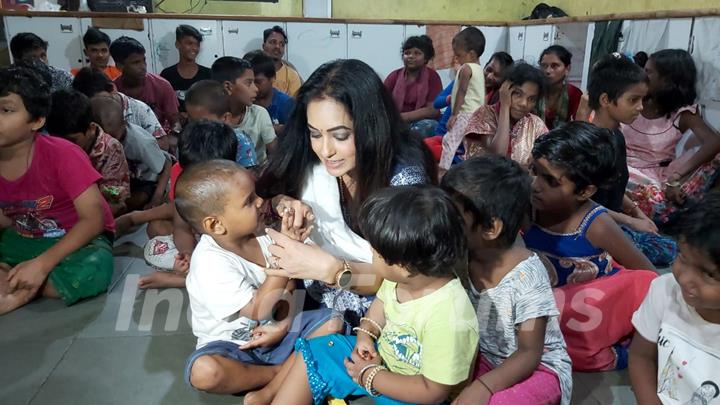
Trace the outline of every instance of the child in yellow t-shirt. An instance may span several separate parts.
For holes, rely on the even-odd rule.
[[[303,360],[295,362],[274,402],[282,404],[321,404],[327,396],[338,398],[361,395],[374,397],[378,404],[423,403],[439,403],[449,398],[454,387],[468,379],[478,340],[478,322],[470,300],[455,273],[458,264],[465,264],[467,259],[466,241],[463,231],[463,218],[448,195],[438,188],[426,186],[401,186],[384,189],[372,196],[361,208],[359,221],[362,232],[375,251],[374,261],[386,263],[379,275],[384,281],[360,326],[355,328],[356,336],[332,335],[309,340],[297,339],[296,350]],[[407,217],[408,210],[417,214]]]

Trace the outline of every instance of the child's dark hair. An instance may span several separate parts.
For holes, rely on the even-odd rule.
[[[503,69],[513,65],[514,61],[511,55],[504,51],[500,51],[493,54],[488,61],[489,65],[494,59],[498,62]]]
[[[178,141],[178,155],[180,166],[184,169],[188,168],[198,163],[204,162],[216,159],[221,159],[235,161],[238,147],[238,142],[234,130],[226,124],[221,122],[203,119],[189,123],[180,134]]]
[[[418,36],[412,36],[406,39],[402,46],[402,50],[403,52],[410,49],[415,48],[419,49],[424,55],[426,62],[431,60],[435,56],[435,52],[432,39],[426,35],[422,35]]]
[[[279,26],[276,25],[263,31],[263,43],[268,41],[269,36],[273,33],[277,33],[283,36],[286,45],[288,42],[288,38],[283,28]]]
[[[679,49],[665,49],[652,54],[649,59],[653,62],[655,70],[662,79],[663,89],[653,89],[652,97],[659,108],[659,112],[668,116],[679,108],[695,103],[697,96],[696,90],[697,72],[696,66],[692,57],[687,51]]]
[[[108,34],[94,27],[89,27],[86,32],[83,36],[83,43],[86,48],[92,45],[105,44],[109,47],[111,44],[111,40]]]
[[[572,53],[568,51],[565,47],[558,45],[552,45],[544,50],[541,54],[539,60],[541,61],[544,56],[548,54],[555,54],[566,67],[571,65],[572,57],[573,57]]]
[[[73,80],[72,85],[73,88],[91,98],[101,92],[112,92],[114,88],[113,82],[102,70],[89,67],[85,67],[80,69]]]
[[[680,214],[665,231],[670,234],[677,237],[679,241],[687,244],[696,249],[707,254],[714,264],[720,267],[720,190],[715,190],[706,194],[704,198],[685,208]]]
[[[451,195],[455,200],[461,204],[464,210],[472,215],[473,221],[471,230],[475,231],[478,226],[486,229],[491,227],[493,219],[499,219],[503,223],[502,231],[496,240],[505,248],[509,248],[514,243],[526,214],[530,211],[531,179],[526,170],[516,162],[503,156],[495,155],[488,155],[469,159],[449,170],[442,179],[441,187]]]
[[[140,42],[133,38],[125,36],[122,36],[111,43],[109,50],[114,61],[118,64],[123,64],[128,57],[133,54],[140,54],[145,55],[146,51],[144,47]]]
[[[52,73],[49,66],[39,59],[37,58],[25,58],[27,59],[17,60],[14,66],[26,68],[31,70],[35,72],[44,82],[52,91],[53,78]]]
[[[0,69],[0,97],[6,97],[11,93],[17,94],[22,100],[25,108],[28,112],[32,120],[46,117],[49,113],[51,105],[51,99],[50,86],[32,69],[25,67],[11,66],[9,67]]]
[[[649,58],[648,54],[647,53],[643,51],[639,51],[633,56],[633,60],[636,64],[642,68],[644,68]]]
[[[12,37],[10,44],[10,48],[11,54],[14,60],[17,61],[25,58],[26,53],[39,49],[47,50],[48,43],[34,33],[26,32],[19,33]]]
[[[199,43],[203,42],[203,38],[200,32],[194,27],[186,24],[182,24],[177,27],[175,31],[176,37],[176,41],[181,41],[185,37],[191,37],[195,39]]]
[[[542,73],[539,69],[532,66],[526,63],[522,62],[515,64],[505,72],[505,79],[516,86],[521,86],[526,82],[535,83],[538,87],[538,100],[545,96],[544,95],[546,90],[546,75]]]
[[[641,83],[647,83],[647,76],[642,68],[641,68],[631,60],[617,53],[613,53],[605,56],[594,65],[590,74],[588,89],[589,105],[592,109],[596,109],[600,108],[600,98],[603,93],[607,94],[610,101],[615,103],[631,86]]]
[[[453,48],[458,47],[466,51],[475,51],[478,57],[482,55],[485,49],[486,41],[482,32],[476,27],[471,26],[464,29],[454,36],[452,43]]]
[[[467,260],[466,238],[463,229],[463,218],[450,197],[440,188],[433,186],[398,186],[382,189],[373,194],[361,207],[359,217],[359,226],[365,238],[389,265],[400,265],[412,274],[420,274],[432,277],[442,277],[453,276],[457,265]]]
[[[206,108],[211,113],[220,117],[230,111],[229,97],[225,92],[223,86],[220,82],[213,80],[201,80],[192,85],[186,94],[185,103],[188,105],[201,106]]]
[[[251,70],[252,66],[249,61],[235,57],[229,56],[224,56],[215,60],[211,67],[211,78],[222,83],[226,81],[233,82],[247,70]]]
[[[269,79],[276,77],[275,62],[273,58],[266,55],[263,51],[259,50],[255,50],[248,53],[243,56],[243,59],[249,61],[252,66],[254,74],[257,76],[259,75],[263,75]]]
[[[213,215],[219,215],[223,213],[228,202],[228,190],[232,177],[240,173],[246,173],[244,168],[232,161],[224,160],[211,160],[196,164],[184,170],[177,180],[175,191],[175,205],[179,215],[198,232],[202,233],[202,218]]]
[[[46,121],[47,131],[52,135],[56,135],[65,138],[70,134],[85,133],[88,129],[93,121],[93,115],[91,103],[89,98],[80,92],[70,89],[62,89],[52,94],[52,107]]]
[[[532,152],[533,160],[543,158],[553,165],[565,171],[566,177],[575,184],[575,192],[580,193],[588,186],[593,185],[600,189],[608,187],[614,180],[617,175],[617,171],[615,167],[616,151],[611,136],[610,130],[597,127],[588,123],[575,121],[555,129],[540,137],[535,142]]]
[[[117,122],[120,120],[125,120],[122,105],[119,101],[112,97],[108,96],[97,96],[90,99],[93,113],[93,120],[102,127],[108,127],[108,124]]]

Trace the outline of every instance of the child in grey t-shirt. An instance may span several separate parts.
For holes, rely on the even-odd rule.
[[[442,180],[442,187],[455,197],[459,207],[465,212],[470,255],[469,260],[470,296],[480,321],[480,338],[475,370],[475,380],[464,389],[459,398],[471,399],[479,403],[488,403],[490,399],[504,403],[550,403],[569,404],[572,390],[571,361],[567,353],[558,318],[559,314],[547,272],[539,257],[529,251],[516,239],[526,214],[530,210],[531,178],[518,163],[504,157],[494,155],[469,159],[448,171]]]

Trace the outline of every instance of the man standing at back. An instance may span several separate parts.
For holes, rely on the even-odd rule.
[[[193,26],[183,24],[176,27],[176,38],[175,47],[178,49],[179,59],[178,63],[163,70],[160,75],[170,83],[175,91],[179,104],[180,112],[185,112],[185,94],[190,87],[195,83],[201,80],[207,80],[211,78],[211,72],[209,68],[204,66],[199,65],[196,61],[198,56],[203,38],[199,31]]]
[[[114,80],[117,90],[131,97],[142,101],[152,108],[160,123],[168,134],[171,129],[179,128],[178,100],[172,87],[168,81],[158,75],[148,72],[145,57],[145,49],[141,43],[134,39],[126,36],[122,36],[111,43],[110,52],[117,66],[123,74]]]
[[[274,26],[263,31],[263,43],[262,47],[263,51],[275,60],[276,76],[274,83],[275,88],[293,97],[302,84],[302,80],[299,74],[293,66],[288,62],[283,60],[288,39],[286,34],[280,26]]]
[[[122,74],[121,71],[114,66],[109,64],[110,55],[109,50],[111,42],[110,37],[105,33],[98,29],[90,26],[83,37],[84,48],[83,52],[88,59],[90,64],[90,68],[100,70],[112,80],[114,80]],[[75,68],[71,70],[72,76],[76,76],[80,68]]]

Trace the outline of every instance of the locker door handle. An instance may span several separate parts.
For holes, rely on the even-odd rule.
[[[352,31],[352,38],[362,38],[363,32],[361,31]]]
[[[239,34],[239,28],[234,28],[236,29],[230,29],[229,28],[228,33],[233,34]]]
[[[213,29],[211,28],[200,28],[199,30],[201,34],[201,35],[206,36],[212,35],[213,33]]]
[[[73,26],[70,24],[60,24],[60,31],[63,33],[72,33],[73,31]]]
[[[518,35],[518,39],[519,41],[523,40],[524,34],[523,32],[519,32]]]
[[[340,30],[332,30],[332,29],[329,31],[331,39],[332,38],[339,38],[340,36]]]
[[[548,32],[544,32],[543,35],[543,41],[549,41],[550,33]]]

